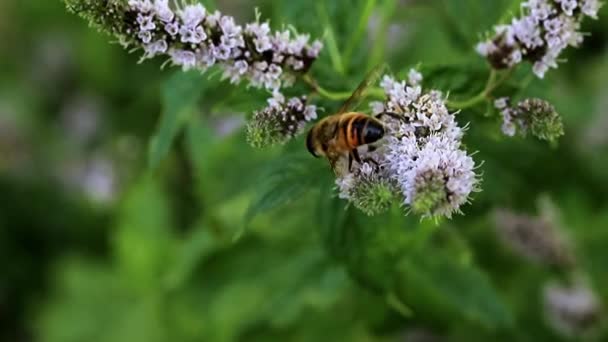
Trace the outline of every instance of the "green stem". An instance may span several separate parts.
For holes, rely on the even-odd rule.
[[[340,75],[345,75],[345,69],[338,45],[336,40],[334,31],[330,21],[329,16],[323,3],[324,2],[319,2],[316,7],[319,19],[320,19],[326,29],[325,34],[325,40],[327,44],[327,49],[334,68]]]
[[[500,78],[497,78],[498,74],[496,70],[492,69],[488,78],[486,85],[482,91],[478,94],[466,100],[460,101],[448,101],[447,103],[448,107],[459,110],[466,109],[474,106],[487,100],[491,95],[493,91],[505,81],[507,80],[510,75],[510,71],[506,73]]]
[[[322,97],[334,101],[343,101],[348,99],[352,96],[353,92],[351,91],[334,91],[328,90],[320,86],[316,80],[309,74],[303,76],[304,82],[308,84],[312,89],[314,91]],[[383,89],[377,87],[373,87],[366,90],[365,97],[384,98],[385,94]]]
[[[376,4],[376,0],[367,0],[362,11],[360,18],[355,30],[351,36],[349,43],[343,56],[344,61],[350,61],[353,53],[357,47],[360,47],[360,42],[363,35],[366,31],[368,25],[369,19],[373,11]]]
[[[386,49],[386,43],[388,35],[388,29],[391,22],[391,18],[393,17],[397,3],[397,0],[385,0],[381,10],[382,14],[382,18],[381,23],[374,39],[373,45],[371,49],[371,55],[368,61],[367,65],[367,69],[370,69],[379,64],[383,60],[385,59]]]
[[[332,100],[337,101],[341,100],[345,100],[349,98],[351,94],[350,92],[336,92],[327,90],[319,85],[316,80],[312,78],[309,74],[303,75],[303,80],[316,92],[322,97]]]

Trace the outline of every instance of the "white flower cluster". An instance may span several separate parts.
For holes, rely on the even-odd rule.
[[[145,52],[142,59],[151,58],[158,55],[168,55],[172,64],[180,66],[185,70],[195,68],[203,71],[217,63],[224,71],[223,76],[235,84],[247,78],[252,86],[274,90],[290,85],[294,80],[294,73],[304,73],[318,56],[323,45],[318,41],[309,44],[310,37],[306,35],[292,36],[289,30],[278,32],[272,32],[268,23],[251,22],[244,27],[237,25],[232,17],[226,16],[217,11],[210,14],[202,4],[178,4],[175,10],[169,4],[169,0],[129,0],[125,18],[130,21],[126,34],[135,37],[136,44],[142,46]]]
[[[558,59],[562,51],[569,46],[576,47],[583,42],[583,34],[579,31],[582,20],[586,16],[596,19],[599,10],[602,4],[599,0],[528,0],[522,4],[523,16],[519,18],[514,18],[510,25],[500,25],[495,27],[495,34],[492,39],[479,43],[476,48],[478,53],[488,58],[493,67],[497,69],[510,68],[525,60],[533,62],[533,71],[539,78],[543,78],[546,72],[551,68],[557,68]]]
[[[288,100],[278,91],[273,93],[273,97],[268,100],[268,106],[260,111],[255,112],[253,117],[249,122],[247,128],[247,138],[250,144],[255,147],[263,147],[285,143],[296,136],[302,133],[307,122],[311,122],[317,118],[317,107],[313,105],[308,105],[306,97],[295,97]]]
[[[378,178],[390,180],[397,192],[395,196],[402,199],[403,204],[410,207],[413,211],[428,216],[445,216],[450,217],[468,200],[469,194],[477,188],[478,180],[474,171],[475,165],[474,161],[461,147],[462,130],[455,121],[454,115],[448,111],[443,95],[437,91],[423,92],[420,83],[422,76],[414,70],[409,73],[408,81],[397,81],[388,75],[384,77],[381,83],[388,97],[385,103],[371,103],[373,113],[382,119],[386,128],[385,137],[377,150],[373,152],[371,158],[379,163]],[[352,185],[358,184],[347,179],[353,175],[347,175],[336,180],[341,192],[341,196],[354,202]],[[355,178],[367,173],[355,170],[354,174]]]
[[[518,116],[518,110],[510,106],[510,98],[505,97],[495,100],[494,104],[495,108],[499,110],[502,116],[503,121],[502,128],[503,133],[508,136],[512,137],[516,135],[518,126],[521,126],[525,123],[517,122],[522,120]]]

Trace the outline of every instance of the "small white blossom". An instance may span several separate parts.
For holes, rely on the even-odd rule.
[[[418,86],[423,79],[423,78],[421,73],[414,69],[411,69],[408,73],[408,81],[409,85],[414,86]]]
[[[157,55],[163,54],[167,52],[168,46],[167,42],[164,40],[159,40],[157,41],[144,46],[145,55],[141,58],[151,58]]]
[[[603,3],[598,0],[584,0],[582,5],[581,8],[583,13],[588,16],[594,19],[598,19],[597,15],[600,8],[602,7]]]
[[[200,24],[205,18],[206,12],[205,7],[201,4],[191,4],[184,7],[179,13],[179,15],[182,21],[184,26],[191,28],[193,28]]]
[[[207,37],[207,36],[202,27],[198,26],[199,27],[193,27],[183,26],[179,31],[181,38],[181,42],[185,43],[198,44],[204,41]]]
[[[141,31],[150,31],[155,29],[156,27],[156,23],[155,23],[153,15],[147,15],[139,13],[137,17],[137,21],[139,25]]]
[[[257,52],[262,53],[268,50],[272,50],[272,46],[270,34],[270,26],[266,23],[258,24],[260,23],[252,23],[246,25],[245,34],[253,36],[253,40]]]
[[[152,40],[152,35],[150,31],[142,31],[138,33],[138,37],[142,42],[144,44],[149,44]]]
[[[154,6],[150,0],[129,0],[128,5],[132,8],[140,12],[149,12],[153,10]]]
[[[509,104],[509,98],[507,97],[503,97],[495,100],[494,103],[495,108],[499,109],[503,109],[507,107]]]
[[[486,42],[481,42],[476,45],[476,52],[482,56],[486,57],[491,54],[495,52],[498,49],[495,44],[491,41],[484,41]]]
[[[384,103],[378,101],[374,101],[370,103],[371,111],[372,109],[372,114],[376,115],[385,112],[385,108]]]
[[[194,68],[196,65],[196,55],[191,51],[175,49],[168,50],[171,57],[173,64],[182,66],[183,70],[188,70]]]
[[[168,22],[170,23],[166,23],[164,27],[166,32],[170,34],[168,35],[175,36],[179,33],[179,31],[180,29],[178,24],[174,22]]]
[[[175,14],[172,10],[169,5],[168,0],[156,0],[154,4],[154,13],[155,11],[157,17],[162,21],[168,23],[168,22],[172,22],[175,16]]]

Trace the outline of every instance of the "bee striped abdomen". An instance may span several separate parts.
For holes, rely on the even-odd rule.
[[[357,113],[351,113],[345,115],[341,120],[339,125],[341,130],[340,134],[344,143],[345,147],[351,150],[356,148],[359,146],[375,142],[384,136],[384,128],[382,123],[371,117]]]
[[[351,128],[353,136],[353,142],[356,144],[352,146],[358,146],[363,145],[368,143],[365,138],[365,133],[370,121],[368,117],[364,116],[360,116],[355,118],[352,122]]]

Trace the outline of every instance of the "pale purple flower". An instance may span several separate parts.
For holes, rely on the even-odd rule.
[[[373,151],[360,151],[362,158],[375,161],[376,165],[365,162],[360,165],[355,163],[352,171],[342,175],[336,181],[341,197],[348,200],[362,210],[375,213],[380,208],[386,208],[383,199],[396,199],[415,212],[424,216],[450,216],[455,212],[459,212],[462,205],[467,202],[471,193],[477,189],[479,181],[475,171],[475,162],[461,147],[463,131],[457,124],[452,113],[448,112],[443,95],[437,91],[423,92],[420,86],[408,86],[408,84],[418,83],[423,80],[413,71],[408,74],[408,82],[398,81],[388,75],[383,78],[381,84],[387,95],[386,103],[374,102],[370,104],[374,114],[379,114],[385,125],[385,138],[381,140]],[[386,192],[388,188],[393,192],[391,197]]]
[[[414,86],[415,86],[419,85],[423,78],[421,73],[415,69],[411,69],[408,73],[408,81],[409,85]]]
[[[205,7],[201,4],[191,4],[186,6],[178,13],[181,19],[184,26],[191,28],[193,28],[197,26],[205,19],[206,11]]]
[[[194,68],[196,65],[196,55],[191,51],[175,49],[169,50],[169,54],[174,64],[182,66],[183,70],[188,70]]]
[[[526,60],[530,61],[533,65],[533,71],[539,78],[543,78],[546,72],[552,68],[557,68],[559,57],[564,49],[568,47],[579,47],[583,40],[583,36],[579,29],[584,16],[597,18],[597,13],[602,3],[598,0],[527,0],[522,5],[523,16],[513,19],[510,25],[500,25],[495,27],[495,35],[490,39],[477,44],[476,51],[481,55],[487,58],[494,68],[499,69],[510,68]]]
[[[251,85],[272,91],[293,84],[296,75],[306,72],[317,57],[322,46],[319,41],[310,42],[309,35],[294,35],[288,30],[273,33],[268,22],[254,22],[241,26],[235,23],[234,18],[223,15],[218,11],[209,13],[203,5],[198,3],[177,4],[167,0],[130,0],[124,5],[124,32],[115,32],[126,45],[131,44],[143,49],[144,54],[141,60],[161,55],[168,56],[174,65],[181,66],[184,70],[197,69],[203,72],[214,65],[220,65],[224,78],[235,84],[246,78]]]
[[[587,16],[592,17],[590,18],[597,19],[597,15],[599,11],[603,4],[601,1],[597,0],[583,0],[581,8],[583,13]]]

